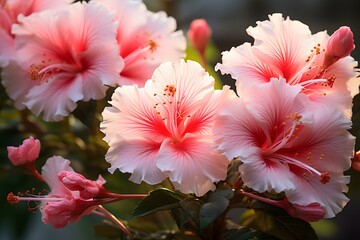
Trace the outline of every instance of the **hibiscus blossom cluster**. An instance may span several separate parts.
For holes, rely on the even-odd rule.
[[[185,193],[195,193],[198,197],[215,188],[214,182],[226,179],[227,161],[238,157],[242,163],[239,169],[244,185],[259,193],[269,192],[284,193],[287,200],[302,207],[318,203],[324,210],[324,217],[332,217],[344,207],[348,199],[343,193],[347,191],[349,177],[342,175],[350,166],[354,148],[354,138],[348,131],[351,127],[349,116],[351,97],[346,82],[357,75],[354,69],[356,62],[349,55],[354,48],[352,32],[346,27],[342,27],[330,37],[324,32],[312,35],[307,26],[297,21],[286,20],[279,14],[273,14],[269,21],[259,22],[257,27],[247,29],[255,40],[254,45],[247,43],[223,53],[223,63],[216,66],[223,73],[229,73],[236,81],[237,97],[226,86],[221,90],[213,90],[213,79],[206,74],[197,63],[184,61],[162,64],[143,88],[124,86],[116,89],[109,107],[104,110],[101,128],[110,147],[105,159],[112,165],[110,171],[118,170],[132,173],[130,180],[138,183],[144,181],[150,184],[158,184],[168,177],[177,189]]]
[[[141,1],[94,0],[89,3],[72,3],[68,0],[43,0],[17,1],[2,1],[0,11],[0,65],[3,69],[1,74],[2,82],[10,98],[14,100],[16,108],[20,110],[28,108],[36,115],[41,116],[47,121],[60,121],[76,108],[78,101],[98,100],[104,98],[108,88],[128,84],[137,84],[141,86],[149,78],[156,67],[161,63],[168,60],[173,60],[184,57],[184,51],[186,46],[185,39],[181,31],[176,31],[176,23],[174,19],[166,16],[164,12],[155,13],[148,11]]]
[[[107,106],[99,110],[98,134],[106,143],[105,160],[110,166],[107,170],[112,174],[117,170],[130,176],[129,180],[137,184],[144,182],[151,185],[167,184],[172,189],[148,194],[117,194],[104,189],[105,179],[101,176],[94,182],[75,172],[70,166],[70,161],[58,156],[48,158],[40,173],[36,171],[35,160],[39,157],[40,141],[31,137],[18,147],[8,147],[8,157],[14,165],[23,167],[36,178],[47,183],[51,191],[44,195],[10,193],[7,200],[11,203],[22,201],[40,201],[43,222],[60,229],[90,213],[104,216],[112,221],[128,235],[132,234],[125,225],[101,206],[127,198],[144,198],[133,213],[142,216],[161,210],[185,209],[181,219],[190,216],[202,230],[218,217],[225,223],[227,207],[239,206],[255,209],[250,200],[255,200],[281,208],[297,220],[312,221],[333,217],[342,210],[349,200],[346,195],[350,178],[343,173],[350,168],[354,153],[355,137],[349,133],[351,126],[352,96],[349,89],[359,85],[357,63],[350,55],[355,48],[353,34],[349,27],[342,26],[330,36],[326,31],[312,34],[308,26],[277,13],[247,29],[247,33],[254,38],[254,43],[245,43],[222,53],[222,62],[216,64],[215,70],[231,76],[235,83],[235,91],[226,85],[219,89],[214,88],[215,78],[206,71],[206,48],[210,40],[211,30],[204,19],[194,20],[187,35],[192,45],[198,52],[202,64],[185,58],[186,40],[182,32],[176,29],[176,21],[163,12],[153,13],[140,0],[93,0],[88,3],[82,2],[34,0],[24,4],[19,1],[1,1],[0,17],[0,50],[1,82],[18,110],[28,109],[36,116],[50,122],[66,119],[78,107],[78,102],[98,101],[112,94]],[[235,163],[239,163],[236,167],[236,181],[230,181],[230,170]]]
[[[246,30],[255,40],[253,45],[246,43],[223,53],[223,62],[215,67],[236,79],[236,87],[239,97],[223,108],[214,128],[215,136],[220,148],[229,159],[239,157],[243,164],[239,168],[243,182],[246,186],[260,193],[273,191],[284,194],[289,202],[303,206],[318,204],[325,210],[324,217],[333,217],[347,204],[348,198],[342,193],[347,191],[348,176],[344,176],[343,172],[349,169],[354,147],[354,138],[348,131],[351,127],[349,112],[351,108],[351,96],[347,86],[348,81],[358,75],[354,68],[358,64],[349,55],[354,48],[353,35],[349,27],[342,27],[329,37],[325,31],[312,35],[308,27],[300,22],[282,18],[282,14],[272,14],[268,21],[258,22],[256,27],[250,27]]]

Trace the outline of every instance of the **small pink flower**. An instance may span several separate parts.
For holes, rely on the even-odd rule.
[[[354,146],[354,137],[347,131],[351,126],[351,121],[344,118],[341,112],[331,106],[320,105],[312,103],[305,94],[301,93],[300,85],[290,86],[282,79],[271,79],[269,83],[256,84],[239,89],[238,93],[241,98],[235,100],[222,109],[214,127],[214,134],[220,150],[224,152],[229,159],[239,157],[242,162],[239,169],[244,184],[260,193],[268,191],[283,192],[290,202],[301,206],[307,206],[313,203],[319,203],[325,210],[325,217],[332,217],[344,207],[349,199],[342,193],[347,191],[348,176],[344,176],[343,172],[349,168]]]
[[[30,195],[29,197],[23,195],[17,196],[11,193],[7,196],[10,203],[17,203],[20,201],[41,201],[40,210],[42,213],[42,221],[47,224],[51,224],[56,228],[61,228],[72,222],[77,222],[81,217],[90,213],[95,209],[97,205],[102,204],[103,201],[94,199],[87,195],[89,198],[84,199],[80,196],[86,193],[90,193],[89,188],[86,188],[82,191],[78,191],[81,189],[71,190],[61,181],[59,179],[58,175],[64,172],[69,173],[74,171],[70,166],[70,161],[59,156],[55,156],[48,159],[42,169],[42,177],[51,189],[50,193],[45,196]],[[100,188],[105,182],[101,176],[96,183],[97,183]],[[92,193],[92,197],[96,197],[96,195]]]
[[[204,195],[207,191],[215,189],[214,183],[225,178],[227,169],[228,161],[226,157],[218,153],[215,149],[215,144],[212,139],[212,130],[215,114],[232,95],[232,91],[226,87],[222,90],[213,90],[214,79],[208,75],[197,62],[180,60],[173,62],[166,62],[156,69],[151,79],[147,81],[143,89],[136,86],[123,86],[116,89],[112,97],[111,106],[104,109],[101,130],[106,134],[104,139],[110,146],[105,158],[112,166],[108,169],[111,173],[118,169],[123,172],[132,173],[130,180],[137,183],[144,181],[150,184],[158,184],[168,176],[176,188],[185,193],[194,193],[198,196]]]
[[[9,146],[7,147],[8,155],[9,160],[11,161],[13,165],[18,166],[26,165],[30,163],[33,163],[39,156],[41,144],[40,141],[31,136],[29,138],[24,140],[22,144],[18,147]]]
[[[349,31],[346,31],[346,41],[342,42],[337,40],[339,35],[337,33],[331,40],[325,31],[314,34],[311,33],[308,26],[298,21],[294,21],[287,18],[285,20],[281,14],[273,14],[269,16],[269,20],[258,22],[256,27],[248,27],[247,33],[255,39],[254,44],[247,43],[222,53],[222,64],[219,63],[216,67],[217,70],[221,70],[222,74],[230,74],[236,81],[237,90],[243,86],[259,82],[269,82],[271,78],[284,78],[289,85],[298,85],[302,87],[302,92],[307,94],[312,101],[325,103],[327,105],[332,105],[337,107],[346,114],[350,120],[352,101],[347,85],[347,82],[358,75],[355,69],[357,63],[352,57],[347,56],[351,50],[351,35]],[[343,53],[336,62],[329,64],[326,55],[334,53],[334,42],[338,50],[342,44]],[[339,32],[343,33],[343,29]]]
[[[107,191],[103,186],[106,182],[101,176],[95,181],[90,180],[75,172],[70,166],[70,161],[59,156],[55,156],[48,159],[42,169],[42,179],[50,187],[51,191],[46,196],[31,194],[20,194],[17,196],[12,193],[8,194],[7,199],[10,204],[16,204],[22,201],[42,201],[38,207],[42,213],[42,221],[47,224],[51,224],[56,228],[62,228],[70,223],[78,221],[82,217],[88,214],[93,213],[98,210],[103,213],[109,214],[104,208],[98,205],[119,201],[123,199],[138,199],[144,198],[147,194],[118,194]],[[126,234],[131,235],[131,234],[123,223],[117,221],[115,222]]]
[[[124,67],[120,72],[120,77],[119,85],[130,84],[136,84],[140,87],[144,86],[145,82],[150,79],[155,69],[162,63],[166,61],[176,60],[185,56],[186,40],[182,31],[176,31],[176,22],[174,18],[168,17],[164,11],[154,13],[147,10],[145,4],[141,1],[121,0],[123,1],[113,0],[95,0],[105,5],[110,11],[115,12],[115,20],[119,22],[117,30],[117,41],[119,45],[119,54],[124,60]]]
[[[21,0],[2,0],[0,3],[0,66],[5,67],[13,58],[16,54],[14,47],[14,36],[11,31],[11,28],[13,24],[17,23],[17,18],[20,14],[24,16],[28,16],[34,13],[42,11],[48,9],[63,6],[70,4],[73,0],[29,0],[25,1]]]
[[[75,3],[65,7],[43,11],[26,17],[19,16],[18,23],[13,26],[12,31],[16,36],[16,43],[17,59],[4,69],[2,76],[3,83],[9,96],[15,100],[16,107],[20,109],[27,107],[36,115],[42,115],[46,121],[58,121],[75,109],[79,100],[88,101],[92,99],[100,99],[104,97],[108,86],[116,85],[119,80],[119,72],[123,66],[123,62],[118,53],[118,46],[116,42],[116,25],[110,12],[104,7],[92,1],[88,4]]]
[[[343,58],[349,55],[353,51],[355,47],[354,42],[354,37],[352,32],[350,28],[345,26],[341,27],[331,35],[328,41],[324,65],[329,66],[342,58]]]
[[[191,22],[190,28],[188,32],[188,37],[195,49],[199,51],[201,55],[204,55],[205,53],[206,48],[210,39],[212,31],[211,30],[205,19],[196,19]]]

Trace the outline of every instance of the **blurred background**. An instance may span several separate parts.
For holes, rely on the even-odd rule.
[[[213,30],[212,43],[216,48],[213,52],[210,64],[213,66],[221,60],[221,52],[253,40],[246,32],[246,28],[250,26],[256,26],[256,21],[267,20],[269,14],[280,12],[285,17],[289,16],[293,20],[298,20],[308,25],[313,33],[320,31],[327,30],[330,35],[341,26],[346,25],[351,28],[355,36],[355,45],[360,44],[360,14],[357,0],[310,0],[294,1],[272,0],[144,0],[145,4],[153,11],[163,10],[177,20],[178,28],[186,33],[192,20],[198,18],[205,18]],[[78,222],[60,230],[51,227],[42,223],[39,211],[33,213],[27,211],[27,203],[11,206],[6,201],[6,196],[9,191],[24,191],[31,188],[35,185],[40,188],[39,184],[26,175],[20,175],[17,169],[12,168],[7,159],[6,146],[11,145],[18,146],[24,138],[19,129],[16,121],[9,122],[9,119],[14,119],[8,111],[8,103],[0,102],[0,210],[1,214],[0,223],[0,240],[27,240],[50,239],[54,240],[61,239],[104,239],[95,236],[91,225],[102,222],[100,218],[95,216],[86,216]],[[352,176],[347,196],[351,199],[347,206],[333,219],[321,221],[313,224],[321,240],[356,239],[359,228],[357,218],[360,214],[360,173],[351,170],[347,173]],[[109,184],[106,188],[118,192],[139,192],[148,190],[146,185],[137,186],[127,181],[128,175],[117,172],[113,175],[106,175],[106,172],[98,172],[96,164],[84,161],[85,156],[72,156],[76,166],[78,160],[77,169],[86,171],[94,180],[99,173],[105,174]],[[130,218],[131,211],[136,202],[129,201],[110,206],[116,215],[125,219]],[[360,119],[359,94],[354,100],[353,134],[360,137],[360,129],[359,125]],[[58,153],[66,156],[70,153],[66,151],[67,143],[65,137],[62,147],[56,146]],[[230,85],[235,83],[227,76],[219,76],[224,83]],[[360,59],[360,46],[351,54],[356,60]],[[50,157],[50,150],[42,149],[41,156]],[[1,100],[6,99],[3,89],[1,89]],[[83,126],[79,125],[78,130],[87,133]],[[103,156],[105,152],[98,152],[99,157]],[[359,150],[359,141],[355,149]],[[152,223],[143,221],[143,225]],[[51,143],[52,139],[44,139]],[[16,116],[16,120],[23,116]]]

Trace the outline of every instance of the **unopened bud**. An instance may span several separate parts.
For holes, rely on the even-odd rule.
[[[312,222],[321,220],[325,215],[325,210],[320,204],[315,202],[305,206],[303,206],[293,203],[289,202],[287,198],[285,198],[281,200],[276,200],[270,199],[251,193],[241,190],[242,194],[247,196],[277,207],[283,208],[289,215],[303,220],[305,221]]]
[[[30,163],[35,161],[39,156],[40,148],[41,145],[39,140],[35,139],[31,136],[30,137],[30,138],[24,140],[22,144],[18,147],[9,146],[7,147],[8,155],[9,160],[11,161],[13,165],[18,166],[26,165]]]
[[[354,41],[354,37],[352,32],[350,28],[346,26],[342,26],[344,27],[341,27],[333,33],[330,37],[328,41],[325,57],[324,64],[327,67],[334,63],[340,59],[345,57],[349,55],[354,49],[355,48]]]
[[[212,33],[211,29],[207,23],[205,19],[196,19],[191,22],[190,28],[188,32],[188,37],[195,49],[196,49],[203,55],[204,53]]]
[[[299,218],[305,221],[312,222],[321,220],[324,217],[325,213],[325,209],[318,203],[312,203],[306,206],[302,206],[297,204],[293,204],[289,203],[286,207],[282,207],[288,212],[288,214],[294,217]]]
[[[351,159],[352,161],[352,165],[351,165],[354,170],[359,171],[360,171],[360,151],[359,151],[355,153],[353,158]]]
[[[97,196],[101,188],[101,187],[97,182],[87,179],[82,175],[74,172],[68,171],[61,171],[58,175],[58,179],[63,183],[65,187],[72,191],[79,191],[79,194],[82,199],[88,199],[93,198]]]

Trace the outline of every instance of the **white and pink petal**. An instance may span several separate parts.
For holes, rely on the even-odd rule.
[[[245,186],[249,187],[259,192],[274,191],[279,193],[286,190],[290,190],[295,188],[295,186],[291,179],[291,174],[287,165],[275,160],[271,159],[271,157],[266,157],[261,155],[261,149],[257,149],[257,151],[253,151],[253,154],[248,156],[247,158],[239,158],[244,163],[240,165],[239,170],[240,174]]]
[[[108,151],[105,157],[106,161],[110,163],[111,167],[109,168],[109,172],[113,174],[116,169],[118,169],[123,172],[131,173],[131,177],[128,179],[136,183],[141,183],[143,180],[149,184],[157,184],[163,181],[167,176],[167,175],[158,168],[156,164],[158,157],[158,153],[160,148],[161,142],[156,142],[146,139],[131,139],[129,140],[118,138],[118,140],[111,143]]]
[[[332,218],[343,209],[349,200],[345,195],[348,190],[347,184],[349,183],[351,177],[338,173],[329,173],[331,177],[329,182],[323,184],[318,178],[314,177],[305,177],[301,174],[294,174],[292,180],[295,184],[295,188],[290,190],[284,191],[286,196],[290,202],[304,206],[308,205],[314,202],[318,203],[325,208],[325,218]]]
[[[147,138],[161,142],[170,134],[165,125],[163,120],[160,116],[155,108],[156,101],[154,101],[154,97],[146,92],[144,88],[139,88],[136,86],[126,86],[118,87],[115,91],[110,102],[111,107],[106,107],[102,114],[104,119],[100,126],[101,127],[101,131],[105,133],[104,140],[111,144],[112,140],[117,138],[117,136],[127,139]]]
[[[51,189],[51,193],[49,194],[58,195],[69,195],[70,191],[58,180],[58,174],[62,171],[67,171],[74,172],[73,168],[70,165],[70,161],[60,156],[55,156],[48,158],[46,162],[42,168],[42,176],[47,184],[50,188]]]
[[[65,75],[64,78],[58,77],[47,83],[31,88],[26,96],[25,104],[35,115],[40,116],[47,121],[60,121],[71,112],[75,109],[79,100],[83,99],[83,82],[80,77],[76,78],[70,77]]]
[[[157,167],[162,171],[168,173],[170,181],[174,184],[175,188],[184,193],[194,193],[198,196],[202,196],[209,191],[215,189],[215,183],[226,178],[227,168],[229,161],[225,156],[218,153],[215,149],[215,145],[212,141],[210,136],[191,136],[191,134],[184,138],[181,142],[174,142],[170,140],[164,141],[158,154]]]

